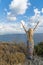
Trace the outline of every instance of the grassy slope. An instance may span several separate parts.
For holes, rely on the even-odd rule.
[[[15,44],[4,43],[0,43],[0,65],[12,65],[20,63],[24,63],[26,60],[27,53],[27,49],[26,45],[22,43],[18,44],[14,43]],[[43,43],[40,44],[36,46],[35,47],[35,52],[37,55],[41,55],[42,57],[43,53],[42,55],[43,51]]]

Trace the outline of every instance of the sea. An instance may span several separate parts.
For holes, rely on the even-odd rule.
[[[12,42],[21,43],[19,42],[27,43],[27,38],[26,34],[7,34],[5,35],[0,35],[0,42]],[[43,33],[35,33],[33,37],[34,39],[34,43],[37,44],[41,42],[43,42]]]

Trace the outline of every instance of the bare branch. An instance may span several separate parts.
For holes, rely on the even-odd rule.
[[[37,27],[39,23],[39,20],[33,30],[34,31]]]
[[[26,32],[27,32],[25,28],[25,27],[21,21],[21,23],[25,31]]]

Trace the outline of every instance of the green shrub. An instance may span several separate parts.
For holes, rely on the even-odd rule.
[[[40,56],[43,56],[43,42],[40,42],[39,44],[35,46],[35,53]]]

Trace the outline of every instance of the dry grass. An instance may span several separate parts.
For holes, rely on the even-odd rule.
[[[26,45],[24,43],[16,44],[14,43],[14,44],[9,44],[9,43],[0,43],[0,65],[21,65],[20,63],[22,63],[22,65],[29,65],[29,61],[26,59],[26,56],[27,56],[27,48]],[[36,58],[36,60],[34,60],[35,61],[35,63],[37,63],[36,60],[39,62],[38,58],[39,59],[39,57],[37,58],[37,57],[35,57]],[[38,46],[39,49],[39,46],[41,46],[42,49],[43,49],[43,46],[41,45]],[[37,50],[37,46],[35,47],[35,50]],[[25,62],[28,63],[28,64],[24,64]],[[43,63],[42,64],[43,65]],[[27,61],[26,60],[27,60]],[[27,61],[28,61],[28,62]],[[32,62],[31,62],[32,63]],[[40,62],[41,63],[41,62]],[[32,65],[32,64],[31,65]]]
[[[26,58],[24,53],[22,52],[22,48],[21,47],[17,45],[11,44],[5,43],[7,44],[3,43],[1,44],[0,45],[0,65],[12,65],[20,63],[24,63],[25,62],[25,58]]]

